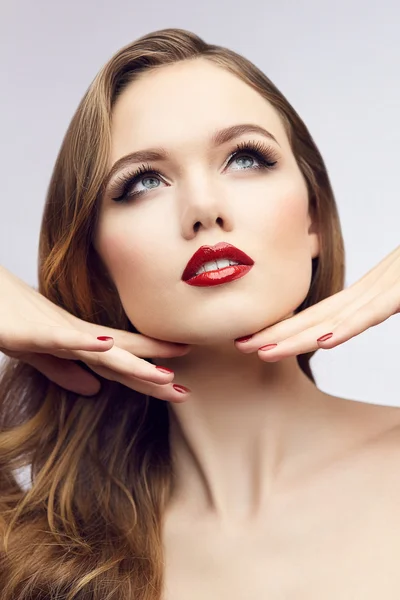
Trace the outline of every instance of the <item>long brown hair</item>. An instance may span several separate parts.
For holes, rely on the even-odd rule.
[[[27,364],[12,358],[6,360],[0,379],[0,582],[1,600],[134,600],[159,600],[162,594],[164,566],[162,518],[172,490],[173,472],[169,446],[169,418],[166,403],[137,393],[115,382],[103,379],[101,392],[92,397],[84,397],[64,390]],[[87,90],[74,115],[63,140],[49,184],[40,235],[38,276],[40,293],[78,317],[97,324],[135,332],[92,245],[98,203],[108,168],[112,109],[117,98],[139,74],[169,64],[202,57],[234,73],[268,100],[280,114],[295,157],[307,183],[310,207],[319,224],[320,236],[320,255],[313,260],[312,281],[307,297],[296,313],[343,289],[344,283],[344,248],[336,204],[324,162],[306,126],[282,94],[264,74],[247,59],[226,48],[208,44],[195,34],[181,29],[164,29],[144,36],[122,48],[104,65]],[[21,489],[14,471],[32,464],[31,489]],[[301,369],[314,381],[309,364],[311,352],[297,357]]]

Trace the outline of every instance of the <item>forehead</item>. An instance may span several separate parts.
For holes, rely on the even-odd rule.
[[[169,145],[191,139],[195,145],[206,139],[209,133],[217,129],[243,122],[257,123],[266,127],[279,141],[285,138],[284,128],[278,114],[270,103],[253,88],[231,72],[205,59],[197,59],[173,64],[139,75],[137,79],[129,84],[114,105],[111,128],[113,159],[117,159],[122,153],[146,146]]]

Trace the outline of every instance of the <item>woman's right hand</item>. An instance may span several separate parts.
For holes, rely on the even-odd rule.
[[[87,364],[92,371],[112,381],[117,381],[134,390],[166,401],[181,402],[186,400],[187,394],[174,389],[172,382],[175,374],[163,372],[143,358],[183,356],[190,351],[190,346],[166,342],[142,335],[102,326],[84,321],[53,303],[6,269],[0,265],[0,351],[6,355],[20,360],[31,365],[52,381],[64,388],[82,395],[93,395],[100,390],[100,382],[96,377],[81,367],[74,361],[79,360]],[[97,336],[108,336],[112,339],[105,341],[99,340]]]

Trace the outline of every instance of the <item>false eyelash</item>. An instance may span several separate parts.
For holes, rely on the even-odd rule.
[[[130,194],[128,194],[129,189],[141,178],[146,175],[164,176],[160,171],[154,169],[148,162],[147,165],[143,164],[138,168],[124,173],[117,177],[111,191],[112,200],[118,203],[125,203],[132,199],[148,192],[144,190]],[[272,169],[278,161],[278,155],[276,151],[273,147],[266,145],[259,141],[249,141],[237,144],[235,151],[228,156],[227,165],[238,155],[247,153],[255,157],[259,162],[261,166],[252,167],[247,170],[266,169]]]

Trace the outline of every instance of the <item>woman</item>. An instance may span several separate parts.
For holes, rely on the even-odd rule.
[[[325,394],[316,387],[308,361],[319,347],[332,348],[399,311],[399,248],[355,285],[344,291],[344,243],[326,167],[304,123],[276,87],[249,61],[229,50],[208,44],[189,31],[168,29],[148,34],[117,52],[95,78],[75,113],[62,144],[49,187],[40,236],[39,294],[4,269],[0,271],[2,290],[0,345],[9,358],[1,376],[0,501],[3,544],[0,576],[2,599],[131,600],[230,598],[378,598],[398,598],[400,583],[397,573],[397,514],[400,411],[396,408],[350,401]],[[13,470],[32,463],[32,489],[22,491]]]

